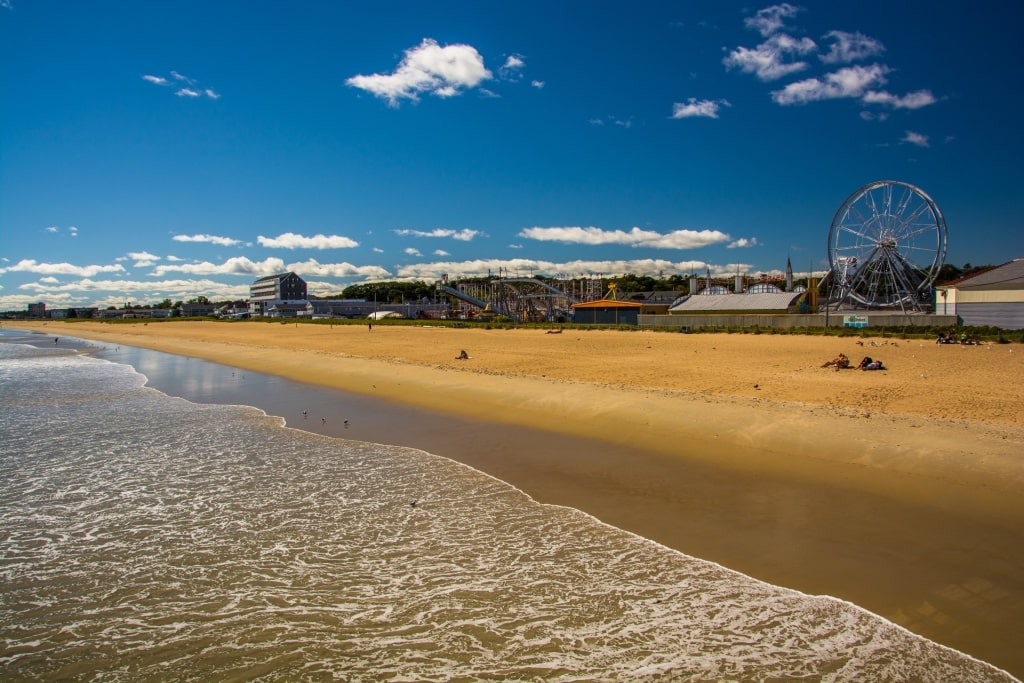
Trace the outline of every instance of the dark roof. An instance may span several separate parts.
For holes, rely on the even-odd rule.
[[[1024,258],[1019,258],[1004,264],[977,274],[966,277],[941,287],[945,288],[954,287],[960,289],[976,287],[990,287],[994,285],[1006,285],[1011,284],[1024,285]]]
[[[288,276],[293,276],[296,274],[293,272],[284,272],[286,273],[281,273],[267,276],[256,279],[255,282],[260,282],[264,281],[280,279],[284,278]]]

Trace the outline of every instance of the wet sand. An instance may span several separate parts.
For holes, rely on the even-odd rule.
[[[1021,345],[938,346],[930,341],[808,337],[781,335],[688,335],[647,332],[495,330],[350,325],[178,322],[125,325],[55,322],[30,326],[54,336],[74,336],[165,351],[286,378],[343,396],[360,427],[336,435],[418,447],[468,464],[515,485],[541,501],[576,507],[612,524],[685,552],[782,586],[844,598],[923,635],[1023,676],[1024,659],[1018,630],[1024,619],[1024,353]],[[841,350],[856,362],[863,354],[884,360],[886,372],[834,371],[819,366]],[[298,427],[300,397],[279,411],[250,395],[243,403],[254,404]],[[341,430],[340,421],[332,419],[322,429]],[[463,348],[472,358],[455,360]]]

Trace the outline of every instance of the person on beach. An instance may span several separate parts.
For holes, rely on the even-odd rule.
[[[460,355],[455,358],[459,360],[468,359],[470,358],[470,357],[465,350],[461,350],[461,351]]]
[[[836,358],[826,362],[820,367],[833,367],[836,371],[847,368],[851,365],[849,359],[844,353],[839,353]]]

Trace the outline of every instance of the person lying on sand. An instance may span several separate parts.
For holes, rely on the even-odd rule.
[[[826,362],[820,367],[834,367],[837,371],[841,369],[849,368],[850,364],[849,358],[844,353],[839,353],[836,358]]]

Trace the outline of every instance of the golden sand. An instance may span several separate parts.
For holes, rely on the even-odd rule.
[[[453,456],[516,485],[540,500],[578,507],[611,524],[780,585],[846,598],[921,634],[1023,675],[1024,657],[1017,634],[1024,621],[1024,349],[1020,345],[940,346],[929,340],[753,334],[685,334],[643,331],[474,329],[416,326],[174,321],[130,324],[51,322],[16,326],[186,355],[497,424],[595,439],[615,447],[567,454],[556,463],[532,458],[528,447],[489,457],[469,449]],[[857,363],[863,355],[883,360],[886,371],[834,370],[820,366],[841,351]],[[630,459],[616,455],[619,447],[632,449]],[[471,358],[456,359],[464,348]]]

